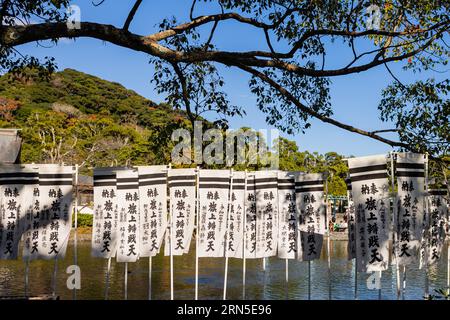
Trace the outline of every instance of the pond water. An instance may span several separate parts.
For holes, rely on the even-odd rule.
[[[308,262],[289,260],[289,286],[286,288],[285,259],[271,258],[266,260],[266,271],[263,271],[262,259],[247,260],[246,285],[246,299],[308,299]],[[78,264],[81,269],[81,290],[77,290],[77,299],[104,299],[107,260],[90,258],[90,241],[79,241],[77,247]],[[354,299],[355,281],[353,267],[354,261],[347,261],[346,241],[331,241],[331,299]],[[199,267],[199,299],[222,299],[224,275],[224,258],[200,258]],[[174,299],[194,299],[195,271],[195,243],[193,243],[189,254],[174,258]],[[25,264],[20,260],[15,261],[0,261],[0,296],[23,296],[25,288]],[[29,268],[29,292],[32,296],[52,293],[52,278],[54,267],[54,261],[32,261]],[[152,299],[170,299],[170,271],[169,258],[161,254],[152,259]],[[148,258],[128,264],[128,299],[148,299]],[[326,245],[324,245],[321,259],[311,263],[311,299],[329,299],[329,275],[327,267]],[[416,266],[407,266],[406,279],[405,299],[423,299],[425,283],[425,272]],[[66,268],[74,263],[74,246],[71,240],[65,260],[58,261],[56,294],[62,299],[73,299],[73,292],[66,287],[67,276]],[[242,299],[242,260],[229,258],[227,299]],[[112,261],[111,267],[109,299],[124,299],[124,276],[125,264]],[[430,293],[434,294],[434,289],[447,287],[447,247],[445,247],[440,262],[429,270]],[[396,288],[395,267],[382,273],[381,288],[381,299],[396,299]],[[367,289],[367,274],[358,274],[358,299],[378,299],[380,291]]]

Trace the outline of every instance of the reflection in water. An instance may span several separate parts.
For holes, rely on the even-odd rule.
[[[266,264],[266,273],[262,267],[262,259],[247,260],[246,299],[286,299],[285,260],[270,257]],[[78,263],[81,269],[81,289],[77,293],[77,299],[103,299],[104,295],[107,260],[90,258],[90,241],[78,242]],[[332,299],[354,299],[354,280],[353,261],[347,261],[346,241],[331,241],[331,277]],[[200,258],[199,269],[199,299],[222,299],[224,272],[224,258]],[[195,249],[186,255],[174,258],[174,299],[194,299]],[[21,260],[0,262],[0,296],[23,295],[25,289],[24,281],[25,265]],[[128,265],[128,299],[148,299],[148,259],[144,258]],[[50,294],[54,261],[32,261],[30,265],[29,286],[30,295]],[[169,258],[161,255],[153,258],[152,299],[170,299],[170,277]],[[289,280],[288,295],[289,299],[308,299],[308,263],[289,260]],[[311,299],[328,299],[328,275],[325,245],[320,259],[311,263]],[[242,299],[242,259],[229,258],[228,299]],[[407,268],[407,276],[406,299],[422,299],[424,294],[425,274],[415,266]],[[124,299],[124,263],[111,262],[111,269],[109,299]],[[65,271],[68,266],[73,264],[73,243],[71,242],[68,248],[66,259],[59,262],[58,269],[57,295],[62,299],[72,299],[72,292],[66,288],[67,275]],[[447,271],[447,247],[445,247],[441,261],[430,269],[430,293],[434,294],[434,289],[446,287]],[[396,299],[396,288],[395,269],[392,268],[382,274],[382,299]],[[366,282],[368,275],[358,274],[358,299],[378,299],[378,290],[367,290]]]

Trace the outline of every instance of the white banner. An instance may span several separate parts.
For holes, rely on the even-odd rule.
[[[116,175],[116,171],[122,169],[118,168],[95,168],[93,177],[94,187],[94,205],[93,228],[91,255],[98,258],[110,258],[116,255],[118,240],[118,207],[117,198]]]
[[[199,170],[199,199],[200,203],[199,230],[199,238],[198,257],[224,257],[225,250],[225,237],[227,222],[227,216],[228,202],[230,183],[230,170]]]
[[[295,183],[296,179],[300,173],[298,172],[280,172],[278,174],[278,195],[279,205],[278,203],[279,213],[278,240],[278,257],[284,259],[294,259],[297,257],[298,233],[298,229],[296,201]]]
[[[73,189],[73,174],[74,170],[72,167],[56,165],[36,165],[39,169],[39,188],[32,193],[37,197],[34,207],[35,213],[32,224],[33,230],[31,242],[31,248],[25,248],[24,254],[24,258],[29,260],[40,259],[50,260],[51,259],[64,259],[72,225]]]
[[[389,265],[389,234],[390,218],[388,213],[389,209],[389,189],[386,159],[385,155],[372,156],[348,159],[349,169],[351,181],[352,195],[356,212],[356,251],[358,263],[358,271],[366,272],[381,271],[386,270]]]
[[[117,257],[117,262],[135,262],[139,259],[140,253],[139,251],[141,242],[139,226],[140,222],[139,194],[138,174],[137,170],[128,169],[130,170],[125,170],[117,171],[116,175],[117,179],[117,201],[119,217],[119,229]]]
[[[428,203],[428,209],[429,213],[424,233],[423,246],[421,253],[420,268],[422,268],[426,260],[428,266],[435,264],[440,259],[445,241],[446,237],[446,230],[445,230],[449,212],[449,209],[447,204],[448,198],[447,189],[433,189],[429,190]]]
[[[14,165],[0,168],[0,260],[7,259],[5,260],[17,259],[18,255],[19,243],[22,236],[26,231],[24,239],[28,248],[30,244],[29,229],[31,220],[33,216],[34,201],[33,192],[38,186],[38,171]]]
[[[172,255],[181,255],[185,253],[188,253],[195,223],[196,188],[196,169],[169,169],[168,179],[170,198],[170,207],[171,233],[166,233],[165,250],[165,255],[170,255],[170,247],[172,247]]]
[[[245,192],[245,212],[244,247],[244,258],[248,259],[252,259],[256,258],[257,242],[257,217],[256,200],[255,177],[254,173],[247,173],[247,184]]]
[[[347,217],[348,225],[348,239],[347,248],[348,260],[356,259],[356,223],[355,208],[353,200],[351,194],[351,183],[350,178],[346,179],[347,189],[347,193],[348,205],[346,213]]]
[[[140,229],[141,241],[140,256],[145,257],[154,256],[159,253],[167,226],[167,172],[168,168],[165,166],[151,166],[147,167],[138,167],[139,178],[140,208]]]
[[[261,258],[275,256],[277,255],[278,227],[278,187],[277,185],[278,175],[276,171],[260,171],[258,172],[254,172],[255,178],[256,212],[257,241],[256,246],[256,258]]]
[[[227,243],[226,250],[228,257],[239,258],[243,258],[243,242],[244,220],[245,185],[245,172],[233,172],[233,176],[230,207],[229,218],[227,224],[227,228],[228,232],[227,237]]]
[[[323,174],[300,174],[296,180],[296,198],[297,210],[299,214],[299,230],[300,234],[298,246],[299,250],[297,258],[302,261],[310,261],[320,258],[325,231],[326,215],[326,209],[324,189],[325,178]]]
[[[425,196],[425,158],[423,154],[405,153],[397,153],[396,169],[397,181],[398,185],[397,202],[398,207],[397,232],[398,245],[396,249],[399,265],[408,265],[412,263],[417,262],[419,254],[424,224],[424,220],[425,210],[424,206]]]

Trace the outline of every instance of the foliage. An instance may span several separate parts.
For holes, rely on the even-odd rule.
[[[171,151],[174,144],[171,140],[172,130],[180,128],[192,129],[184,114],[173,110],[167,105],[158,105],[119,85],[70,69],[53,74],[49,80],[43,80],[36,74],[37,70],[26,70],[23,77],[7,74],[0,78],[0,101],[5,101],[18,106],[7,116],[0,116],[0,127],[12,127],[21,128],[23,140],[22,162],[80,164],[83,173],[89,173],[92,167],[130,165],[166,164],[170,162]],[[324,154],[301,152],[295,142],[281,137],[274,145],[279,151],[275,156],[279,157],[279,166],[281,170],[312,172],[330,172],[329,181],[329,192],[336,195],[345,195],[345,180],[347,169],[341,156],[334,152]],[[236,155],[245,151],[246,163],[233,165],[234,170],[259,170],[264,166],[260,158],[256,164],[249,164],[247,144],[243,151],[235,145]],[[249,128],[241,128],[249,137],[254,133],[260,148],[267,148],[267,142],[259,132],[254,132]],[[221,169],[227,167],[224,163],[216,165],[204,165],[205,168]],[[213,124],[206,122],[203,129],[215,128]],[[203,141],[203,148],[211,142]]]
[[[450,101],[448,97],[450,92],[450,81],[447,79],[438,83],[433,79],[429,79],[425,81],[418,81],[412,84],[406,86],[398,82],[391,85],[383,91],[383,98],[379,106],[381,113],[381,119],[384,121],[393,121],[396,125],[401,140],[405,142],[416,150],[422,152],[428,152],[436,156],[448,154],[450,143],[450,128],[449,124],[450,114]]]
[[[78,214],[77,217],[77,226],[80,227],[92,227],[93,225],[93,215],[87,214]],[[74,228],[74,221],[75,215],[72,215],[72,224]]]
[[[279,138],[276,142],[279,153],[279,162],[280,170],[293,171],[300,171],[310,173],[329,173],[327,178],[328,184],[328,189],[329,193],[336,196],[340,195],[342,196],[346,195],[347,188],[345,182],[348,172],[348,168],[343,160],[344,157],[334,152],[329,152],[324,155],[322,155],[316,152],[312,153],[307,151],[303,152],[299,151],[298,147],[295,142],[289,140],[284,138]]]
[[[66,10],[70,2],[65,0],[4,0],[0,7],[0,70],[22,70],[24,66],[43,66],[50,71],[55,69],[54,59],[50,58],[41,61],[18,52],[21,44],[45,40],[56,42],[61,38],[91,37],[150,55],[150,61],[156,66],[153,81],[157,90],[165,95],[169,104],[185,110],[191,122],[205,112],[215,112],[219,117],[216,124],[226,128],[226,117],[242,114],[245,110],[242,106],[235,106],[226,94],[223,70],[229,67],[252,76],[249,87],[256,96],[258,108],[266,114],[267,122],[289,133],[302,132],[313,124],[311,119],[315,118],[343,129],[398,147],[412,151],[427,151],[435,157],[444,155],[441,144],[447,142],[446,127],[441,126],[445,113],[439,116],[438,105],[445,101],[446,91],[437,84],[435,94],[441,102],[431,101],[420,87],[432,86],[432,79],[406,87],[390,86],[384,92],[381,109],[383,119],[396,119],[399,141],[386,138],[374,132],[370,132],[333,119],[329,91],[331,77],[351,75],[378,67],[386,67],[386,73],[395,77],[389,68],[390,63],[399,62],[404,72],[415,73],[434,70],[447,65],[450,52],[448,44],[450,23],[449,1],[409,0],[307,0],[303,1],[283,0],[195,0],[179,2],[187,11],[182,17],[161,18],[156,22],[156,32],[144,36],[136,34],[129,28],[142,1],[129,1],[135,5],[128,13],[123,27],[84,21],[78,30],[68,29],[65,24]],[[219,30],[230,28],[230,20],[239,27],[240,36],[246,37],[245,29],[250,27],[266,40],[254,47],[246,43],[240,47],[238,42],[230,48],[224,48]],[[401,103],[431,102],[431,109],[419,113],[397,106]],[[380,23],[374,24],[374,18],[367,10],[375,6],[378,10]],[[102,99],[98,98],[93,106],[86,105],[85,113],[100,108]],[[137,124],[148,126],[140,116]],[[107,1],[99,1],[96,5],[112,3]],[[124,109],[125,115],[130,115],[130,110]],[[428,138],[437,139],[430,144]],[[200,12],[205,15],[196,16]]]

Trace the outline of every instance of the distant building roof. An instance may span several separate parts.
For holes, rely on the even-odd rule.
[[[18,134],[19,129],[0,129],[0,164],[16,164],[20,163],[20,156],[22,140]]]

